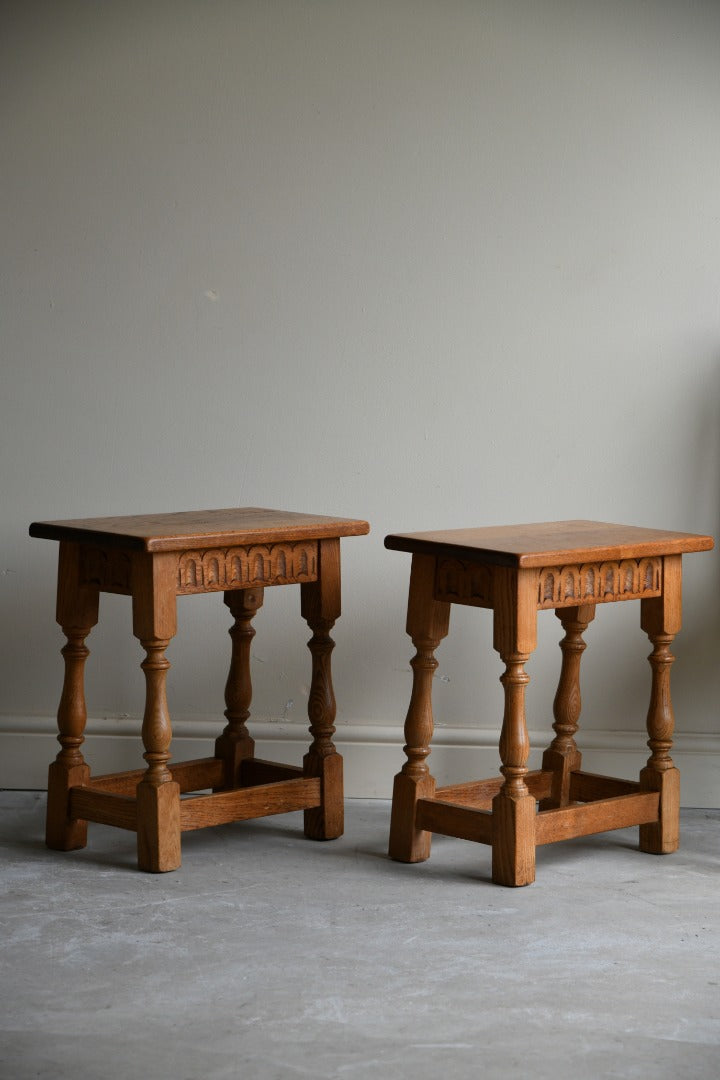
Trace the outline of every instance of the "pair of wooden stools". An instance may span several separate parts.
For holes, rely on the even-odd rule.
[[[65,850],[85,847],[88,821],[136,831],[140,869],[158,872],[180,867],[182,831],[303,809],[307,837],[332,840],[343,832],[342,761],[333,744],[335,705],[331,675],[331,630],[340,613],[340,538],[369,532],[366,521],[248,508],[173,514],[33,523],[30,535],[60,541],[56,617],[66,637],[64,682],[58,714],[60,750],[49,771],[46,841],[50,848]],[[406,761],[394,784],[389,855],[402,862],[426,860],[433,831],[492,846],[492,878],[501,885],[518,886],[534,881],[536,845],[639,824],[642,851],[670,853],[678,846],[679,774],[670,757],[673,723],[670,690],[671,641],[681,626],[681,554],[712,548],[712,537],[584,521],[390,535],[385,546],[412,553],[407,628],[415,646],[412,694],[405,726]],[[584,633],[598,603],[640,599],[642,627],[651,639],[652,690],[647,722],[651,755],[637,783],[583,772],[575,740],[580,712],[579,669]],[[492,609],[495,647],[504,664],[505,709],[500,739],[501,777],[437,789],[427,763],[433,730],[431,687],[437,663],[433,653],[447,633],[453,603]],[[251,703],[250,650],[253,617],[262,604],[264,586],[300,583],[302,614],[311,630],[312,675],[308,707],[312,742],[300,768],[257,759],[246,724]],[[133,631],[145,651],[146,704],[141,732],[147,769],[93,777],[81,751],[86,721],[84,691],[85,639],[97,620],[100,591],[132,596]],[[176,596],[221,591],[234,619],[230,671],[225,691],[227,725],[216,741],[213,757],[170,764],[171,725],[166,700],[167,648],[176,631]],[[535,647],[537,611],[553,607],[564,628],[561,675],[554,706],[555,734],[538,771],[528,772],[529,743],[525,717],[526,662]]]

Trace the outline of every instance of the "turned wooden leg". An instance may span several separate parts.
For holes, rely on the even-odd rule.
[[[304,811],[304,830],[307,837],[318,840],[329,840],[341,836],[344,830],[343,773],[342,759],[331,740],[335,730],[336,705],[331,674],[331,654],[335,644],[329,633],[340,614],[340,553],[339,538],[320,541],[318,581],[301,585],[301,612],[314,634],[307,644],[313,660],[308,710],[312,743],[303,760],[304,776],[321,779],[321,805]]]
[[[553,772],[551,796],[540,802],[540,810],[569,805],[570,774],[581,769],[581,754],[574,740],[581,712],[581,699],[579,678],[581,658],[586,646],[582,635],[595,615],[595,605],[584,605],[570,608],[556,609],[555,613],[566,632],[565,637],[561,640],[562,660],[561,672],[553,707],[555,737],[543,756],[542,769]]]
[[[140,641],[147,654],[142,666],[146,680],[146,701],[142,731],[144,754],[148,767],[137,788],[138,840],[138,864],[141,870],[160,872],[176,869],[180,864],[180,790],[168,767],[172,733],[166,698],[166,675],[170,665],[164,654],[170,639],[154,639]]]
[[[535,880],[535,827],[536,803],[525,782],[530,747],[525,714],[525,689],[530,680],[523,668],[536,644],[535,577],[531,571],[509,569],[497,578],[497,595],[495,599],[494,644],[506,666],[502,677],[505,699],[504,717],[499,747],[505,781],[500,791],[493,799],[492,878],[495,883],[510,886],[524,886]]]
[[[84,666],[89,653],[84,640],[98,620],[98,590],[81,584],[79,578],[79,551],[76,545],[61,543],[59,556],[57,618],[68,641],[62,650],[65,666],[63,687],[57,715],[60,749],[56,759],[49,767],[46,821],[46,842],[48,847],[58,850],[72,850],[87,846],[87,822],[69,817],[69,792],[72,787],[86,785],[90,778],[90,771],[81,751],[87,716],[84,692]]]
[[[224,763],[223,789],[230,789],[240,786],[240,762],[254,757],[254,742],[247,729],[246,722],[250,715],[252,688],[250,664],[250,651],[255,632],[251,622],[264,600],[264,591],[262,587],[246,590],[228,591],[224,592],[224,601],[234,617],[234,625],[229,631],[232,641],[232,651],[230,668],[225,690],[226,709],[224,714],[228,722],[223,732],[215,742],[215,757],[222,759]]]
[[[394,781],[389,848],[390,858],[409,863],[426,860],[430,853],[432,833],[415,827],[417,801],[421,798],[432,798],[435,793],[435,782],[427,763],[433,731],[432,696],[432,680],[438,664],[433,653],[448,632],[450,604],[434,600],[435,557],[414,554],[412,562],[408,607],[407,629],[417,652],[410,662],[413,672],[412,692],[404,729],[406,762]]]
[[[142,733],[147,769],[137,787],[137,840],[139,869],[152,872],[172,871],[181,865],[180,835],[180,786],[173,779],[168,766],[172,733],[166,695],[166,678],[170,664],[164,653],[176,629],[174,559],[148,555],[137,559],[134,575],[133,602],[133,629],[147,655],[141,666],[146,679],[146,697]]]
[[[665,557],[663,593],[662,597],[642,601],[642,625],[654,647],[649,659],[652,671],[651,699],[647,717],[648,745],[652,753],[646,765],[640,772],[641,790],[660,792],[659,821],[639,826],[639,848],[647,853],[664,854],[677,850],[679,842],[680,775],[670,756],[674,726],[674,718],[670,689],[670,669],[674,659],[669,648],[681,625],[681,556]]]

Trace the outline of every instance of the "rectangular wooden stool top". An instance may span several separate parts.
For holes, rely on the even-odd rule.
[[[70,520],[34,522],[29,528],[30,536],[78,543],[93,542],[110,546],[150,552],[181,551],[191,547],[214,547],[362,535],[370,532],[367,521],[252,507],[239,507],[170,513]]]
[[[433,555],[444,555],[469,561],[524,568],[560,566],[570,563],[595,562],[709,550],[714,546],[711,536],[583,520],[565,521],[494,527],[468,528],[387,535],[384,545],[390,549]]]

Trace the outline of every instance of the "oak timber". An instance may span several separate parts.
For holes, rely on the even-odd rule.
[[[639,793],[543,811],[537,815],[535,827],[536,844],[547,844],[595,833],[625,828],[634,825],[640,825],[657,820],[658,815],[659,797],[658,793]]]
[[[417,804],[416,824],[419,829],[491,845],[493,825],[491,812],[437,799],[420,799]]]
[[[207,795],[198,795],[182,801],[180,809],[181,827],[183,831],[192,830],[225,823],[285,813],[319,806],[321,801],[321,787],[319,778],[302,778]]]
[[[66,851],[86,845],[88,820],[136,831],[139,869],[154,872],[172,871],[181,865],[181,831],[229,821],[300,810],[305,812],[305,834],[314,839],[333,839],[343,832],[342,760],[332,741],[336,708],[331,674],[332,626],[340,614],[340,538],[369,532],[366,521],[255,508],[232,509],[32,523],[30,535],[59,540],[57,618],[65,634],[63,687],[58,713],[60,750],[49,771],[46,841],[49,847]],[[301,614],[310,626],[311,681],[308,710],[312,741],[302,768],[254,760],[254,742],[247,727],[251,704],[250,645],[255,632],[252,621],[264,600],[264,585],[300,584]],[[133,632],[142,646],[146,694],[141,736],[147,768],[93,778],[81,750],[85,730],[84,669],[89,653],[85,640],[97,621],[100,591],[131,596]],[[216,740],[214,756],[181,763],[171,762],[172,727],[166,689],[170,664],[165,654],[177,630],[177,596],[221,592],[233,618],[230,667],[225,689],[225,727]]]
[[[89,542],[149,552],[180,551],[195,547],[213,548],[227,546],[360,535],[368,533],[369,527],[366,521],[261,508],[233,507],[233,508],[128,516],[35,522],[29,527],[30,536],[79,543]]]
[[[527,568],[633,558],[709,550],[714,546],[711,536],[583,520],[571,520],[521,525],[391,534],[385,538],[385,546],[390,549],[429,554],[435,557],[443,554],[484,563]]]
[[[678,847],[679,774],[670,757],[674,720],[670,691],[671,643],[681,624],[681,554],[711,549],[711,536],[579,520],[524,525],[392,534],[385,538],[385,547],[412,553],[407,629],[415,647],[411,698],[405,724],[405,762],[394,783],[389,852],[397,861],[414,862],[429,858],[433,831],[492,844],[492,879],[498,884],[521,887],[534,881],[536,845],[639,824],[641,850],[664,854]],[[599,604],[640,600],[641,626],[651,640],[651,691],[647,722],[649,758],[637,782],[582,773],[580,751],[575,741],[581,712],[580,663],[585,644],[583,636]],[[454,603],[493,611],[493,644],[503,664],[504,711],[499,743],[501,777],[437,788],[427,763],[433,731],[432,682],[438,663],[433,653],[448,631],[450,607]],[[561,674],[553,706],[555,737],[543,755],[542,769],[531,774],[526,767],[530,750],[525,711],[525,694],[530,679],[526,667],[537,641],[537,611],[554,609],[563,626]]]

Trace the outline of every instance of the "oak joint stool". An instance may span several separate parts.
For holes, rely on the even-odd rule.
[[[304,809],[305,834],[312,839],[333,839],[343,833],[342,760],[332,741],[336,709],[331,676],[332,627],[340,614],[340,538],[369,532],[366,521],[253,508],[32,523],[30,535],[59,541],[57,619],[66,637],[64,682],[58,713],[60,751],[49,769],[46,839],[48,847],[66,851],[86,846],[88,821],[136,831],[139,869],[153,872],[172,871],[181,865],[181,832],[241,820]],[[312,743],[300,768],[254,758],[254,744],[246,725],[251,704],[250,647],[255,632],[251,623],[263,600],[265,586],[300,584],[302,615],[311,629],[312,676],[308,705]],[[93,777],[81,751],[87,717],[84,693],[85,639],[97,622],[100,591],[131,596],[133,631],[145,651],[146,699],[142,733],[147,769]],[[230,669],[225,691],[227,725],[216,741],[214,756],[170,765],[171,724],[166,700],[167,648],[176,631],[176,597],[221,591],[234,619]]]
[[[405,727],[406,762],[394,782],[389,855],[400,862],[421,862],[429,857],[432,832],[492,845],[492,881],[505,886],[523,886],[535,881],[535,846],[639,824],[641,851],[667,854],[677,848],[679,827],[679,774],[670,756],[674,723],[670,694],[671,644],[681,625],[681,554],[712,549],[712,537],[588,521],[567,522],[388,535],[385,547],[412,553],[407,629],[417,651],[412,660],[413,686]],[[580,715],[579,671],[585,631],[599,603],[640,599],[641,625],[651,640],[652,685],[647,725],[651,755],[637,783],[583,772],[575,739]],[[433,731],[431,693],[436,648],[447,634],[452,603],[493,610],[494,646],[506,668],[502,677],[505,705],[500,741],[501,777],[438,788],[427,763]],[[563,627],[561,674],[553,708],[555,737],[545,751],[540,771],[528,772],[529,742],[525,714],[526,664],[536,644],[537,611],[553,608]]]

